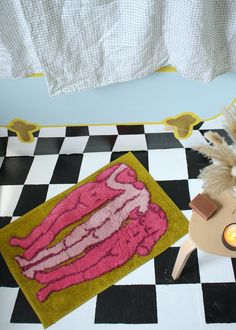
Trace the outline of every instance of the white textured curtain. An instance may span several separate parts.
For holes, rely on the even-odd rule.
[[[142,77],[165,65],[173,65],[185,78],[196,79],[208,82],[216,76],[225,72],[236,71],[236,0],[34,0],[0,0],[0,78],[13,78],[24,77],[29,74],[37,72],[43,72],[48,80],[49,94],[54,95],[72,92],[130,80]]]

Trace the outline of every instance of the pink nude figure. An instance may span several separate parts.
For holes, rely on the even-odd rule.
[[[94,246],[83,256],[71,263],[59,267],[48,272],[36,272],[34,278],[40,283],[47,285],[37,292],[37,298],[42,302],[46,300],[51,293],[59,291],[77,284],[94,279],[121,266],[131,259],[136,254],[143,256],[147,256],[150,252],[155,244],[165,232],[168,224],[166,216],[163,210],[155,204],[150,203],[146,214],[141,214],[137,207],[130,215],[130,222],[125,226],[116,231],[109,237]]]
[[[126,168],[129,168],[123,164],[117,164],[102,172],[97,176],[95,181],[81,186],[73,191],[54,207],[47,217],[27,236],[23,238],[12,237],[9,243],[14,246],[16,245],[26,249],[23,256],[28,260],[32,259],[37,253],[53,241],[55,237],[62,229],[75,222],[81,220],[81,218],[108,201],[121,194],[124,191],[111,188],[106,184],[108,179],[114,180],[115,177]],[[135,180],[135,178],[131,175],[136,173],[130,169],[130,180]]]
[[[79,255],[88,248],[104,240],[121,227],[122,223],[127,219],[132,211],[138,208],[140,213],[145,214],[147,211],[150,200],[150,196],[148,191],[143,183],[138,181],[131,183],[122,183],[117,181],[126,181],[131,182],[131,178],[125,173],[130,169],[124,168],[120,175],[114,179],[111,177],[107,179],[107,185],[111,188],[116,190],[120,189],[124,191],[122,195],[116,197],[105,206],[91,215],[91,217],[84,223],[79,225],[59,243],[53,246],[43,250],[37,254],[34,258],[29,261],[19,256],[16,259],[23,270],[23,274],[29,278],[33,278],[35,271],[43,270],[52,268],[70,259]]]

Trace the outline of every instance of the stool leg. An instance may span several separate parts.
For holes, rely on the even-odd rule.
[[[190,238],[188,236],[188,239],[183,242],[178,253],[172,273],[172,276],[174,280],[178,279],[184,267],[192,252],[197,248],[196,246]]]

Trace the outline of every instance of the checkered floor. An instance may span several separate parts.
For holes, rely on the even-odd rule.
[[[36,206],[71,186],[106,164],[128,151],[132,151],[156,180],[189,219],[191,215],[188,203],[201,189],[201,183],[197,177],[200,169],[208,164],[208,160],[190,148],[194,145],[206,142],[202,134],[209,129],[216,130],[225,137],[220,118],[212,121],[201,123],[196,127],[191,137],[185,140],[177,141],[172,133],[165,131],[162,125],[110,126],[44,128],[36,133],[34,142],[30,144],[22,144],[14,134],[3,128],[0,129],[0,226],[2,227]],[[211,329],[223,330],[236,328],[236,260],[211,255],[198,251],[192,254],[180,278],[175,283],[170,276],[178,250],[183,238],[155,259],[147,263],[55,324],[52,329],[81,329],[85,330],[130,329],[190,330]],[[0,255],[0,330],[43,329],[36,316],[9,272]]]

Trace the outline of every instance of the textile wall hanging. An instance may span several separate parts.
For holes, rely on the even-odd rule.
[[[140,78],[166,65],[173,65],[185,78],[201,80],[207,82],[222,73],[236,70],[236,1],[220,0],[222,1],[209,0],[191,1],[181,0],[177,1],[167,0],[158,1],[154,0],[135,1],[117,0],[90,0],[72,1],[40,0],[36,1],[26,0],[19,1],[15,0],[10,1],[2,0],[0,6],[0,78],[17,78],[40,72],[46,76],[50,94],[55,95],[77,91]]]

